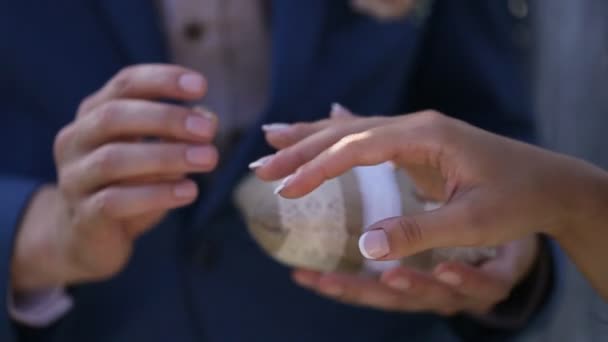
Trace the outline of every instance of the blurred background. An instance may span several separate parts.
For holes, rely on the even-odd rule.
[[[582,1],[560,0],[510,0],[511,11],[517,15],[531,16],[532,28],[534,71],[534,86],[538,119],[538,126],[542,144],[551,149],[584,158],[604,168],[608,168],[608,65],[608,2],[601,0]],[[587,283],[571,263],[564,257],[562,261],[565,266],[562,270],[557,284],[559,299],[554,303],[555,307],[546,319],[549,327],[531,331],[520,339],[524,341],[608,341],[608,306]]]

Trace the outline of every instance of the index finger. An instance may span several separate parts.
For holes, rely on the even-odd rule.
[[[207,83],[205,79],[200,73],[177,65],[161,64],[143,64],[125,68],[117,74],[98,91],[83,101],[78,111],[79,116],[88,112],[95,107],[109,100],[122,98],[143,99],[168,99],[188,101],[199,99],[206,93]]]
[[[270,180],[279,179],[292,173],[302,165],[314,159],[327,149],[345,137],[351,134],[364,131],[391,121],[391,118],[383,117],[370,117],[330,123],[327,127],[317,132],[313,132],[296,143],[283,149],[271,158],[255,169],[256,175],[263,180]],[[298,126],[285,133],[287,135],[296,133]]]
[[[399,147],[399,143],[394,141],[392,137],[394,129],[389,126],[382,126],[364,132],[348,135],[334,144],[315,158],[302,166],[292,175],[286,178],[276,192],[286,198],[295,198],[300,197],[312,191],[322,184],[327,180],[334,178],[346,172],[356,166],[364,166],[380,164],[386,161],[393,160]]]

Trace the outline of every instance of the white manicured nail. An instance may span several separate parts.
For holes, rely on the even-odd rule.
[[[275,154],[271,155],[265,156],[249,164],[249,169],[254,170],[260,167],[261,167],[271,160],[274,155]]]
[[[389,282],[388,285],[394,289],[403,291],[408,290],[411,286],[411,285],[410,281],[406,278],[402,277],[399,277]]]
[[[458,286],[463,282],[462,278],[459,274],[449,271],[445,271],[447,272],[440,273],[437,277],[440,281],[446,284],[453,286]]]
[[[174,196],[178,198],[190,198],[195,196],[197,192],[197,186],[189,182],[187,183],[183,183],[176,185],[173,189]]]
[[[280,195],[280,193],[291,181],[294,177],[295,175],[293,174],[288,176],[284,179],[282,181],[279,185],[274,191],[275,196],[276,195]]]
[[[273,123],[271,124],[266,124],[262,126],[262,130],[265,132],[276,132],[284,130],[289,128],[290,126],[289,124],[285,123]]]
[[[331,107],[330,117],[333,118],[344,118],[351,117],[352,115],[350,111],[340,104],[338,103],[333,103]]]
[[[212,121],[216,120],[216,116],[213,112],[206,108],[201,106],[195,106],[192,110],[204,117],[211,121]]]
[[[378,259],[383,257],[389,254],[390,250],[387,236],[383,229],[376,229],[367,232],[362,235],[359,240],[359,247],[360,251],[365,258],[370,259]]]

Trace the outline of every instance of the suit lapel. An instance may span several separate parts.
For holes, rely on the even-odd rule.
[[[125,64],[131,64],[149,62],[163,62],[167,60],[166,48],[164,42],[158,14],[154,5],[155,1],[145,0],[94,0],[94,5],[98,7],[103,19],[114,37],[119,49],[125,58]]]

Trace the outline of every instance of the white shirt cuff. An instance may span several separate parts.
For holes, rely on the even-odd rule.
[[[73,307],[73,300],[65,291],[63,287],[59,287],[17,295],[9,289],[7,304],[8,302],[8,311],[11,318],[19,323],[30,327],[39,328],[47,327],[61,318]]]

